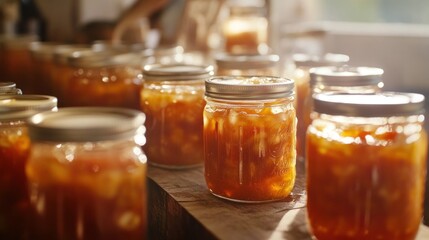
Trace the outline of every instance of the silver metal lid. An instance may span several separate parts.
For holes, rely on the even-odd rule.
[[[203,80],[209,78],[213,73],[213,66],[209,65],[209,66],[194,65],[182,64],[174,64],[168,65],[156,64],[151,65],[146,65],[143,69],[143,75],[145,80],[171,81],[175,81],[179,80],[183,81],[190,80],[199,80],[199,79]]]
[[[2,112],[13,111],[31,110],[40,111],[45,111],[50,110],[57,107],[57,98],[52,96],[42,95],[29,95],[23,94],[25,95],[0,95],[0,109]]]
[[[137,132],[142,131],[144,127],[145,116],[142,112],[134,110],[121,108],[95,107],[72,107],[68,108],[61,108],[56,112],[45,112],[34,115],[28,122],[30,139],[37,141],[72,142],[80,142],[103,141],[123,139],[129,138],[135,136]]]
[[[315,94],[313,95],[314,105],[314,111],[320,113],[332,115],[336,115],[356,117],[379,117],[406,116],[424,113],[424,102],[425,98],[423,95],[414,93],[386,92],[380,92],[382,93],[368,94],[357,94],[335,93],[327,93]]]
[[[86,50],[84,51],[78,51],[74,52],[68,57],[69,65],[73,67],[86,68],[93,68],[114,66],[121,65],[127,65],[131,63],[134,64],[136,58],[139,58],[138,54],[132,53],[125,53],[121,51],[117,50],[109,50],[97,52],[92,50]]]
[[[384,72],[382,68],[365,67],[333,66],[328,67],[318,67],[310,69],[310,82],[312,86],[318,83],[329,86],[365,86],[376,85],[382,82],[382,76]]]
[[[32,55],[35,59],[44,60],[53,60],[56,49],[63,47],[68,45],[66,45],[52,42],[33,42],[29,45],[29,49]]]
[[[165,46],[166,47],[161,47],[145,49],[146,50],[142,51],[142,56],[146,58],[146,57],[150,57],[155,56],[155,57],[164,56],[173,56],[179,54],[183,54],[184,52],[184,48],[180,46],[173,46],[169,47]]]
[[[13,49],[28,50],[29,46],[30,43],[38,40],[38,39],[37,35],[18,35],[14,36],[0,35],[0,48]]]
[[[13,82],[0,82],[0,95],[9,94],[15,95],[18,94],[22,94],[22,93],[21,89],[16,88],[16,84]]]
[[[349,57],[348,55],[332,53],[327,53],[324,55],[312,55],[297,53],[292,56],[292,58],[296,66],[301,67],[308,67],[333,66],[343,65],[345,64],[349,61]]]
[[[279,56],[274,54],[266,55],[233,55],[223,53],[225,54],[219,54],[215,56],[216,65],[220,68],[233,69],[257,69],[273,67],[279,62]]]
[[[205,95],[213,98],[231,100],[256,100],[273,99],[289,97],[294,95],[294,81],[289,79],[279,77],[257,76],[226,76],[224,77],[214,77],[205,81],[206,90]]]
[[[59,64],[64,65],[68,64],[68,59],[74,52],[83,51],[87,51],[91,50],[90,46],[88,45],[64,45],[55,49],[53,56],[54,60],[55,63]]]

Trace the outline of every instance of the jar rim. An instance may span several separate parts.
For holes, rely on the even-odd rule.
[[[30,139],[38,141],[82,142],[114,140],[128,138],[135,136],[139,129],[144,129],[145,114],[140,111],[129,109],[105,107],[68,107],[62,108],[55,112],[47,112],[39,113],[31,117],[28,123]]]
[[[253,100],[274,99],[290,97],[294,95],[294,82],[293,80],[281,77],[267,76],[217,76],[206,80],[205,83],[206,90],[205,95],[213,98],[235,100]]]
[[[259,54],[245,54],[247,55],[242,54],[238,55],[222,53],[215,56],[216,64],[218,68],[237,69],[244,69],[263,68],[274,67],[278,63],[280,58],[278,55],[272,54],[263,55]]]
[[[352,66],[345,65],[341,66],[327,66],[311,68],[309,71],[310,73],[310,85],[322,84],[329,86],[347,86],[351,87],[356,86],[364,86],[377,85],[382,83],[382,76],[384,72],[381,68],[361,66],[356,67]]]
[[[344,54],[334,53],[327,53],[322,55],[312,54],[314,55],[309,54],[297,53],[292,55],[292,59],[296,66],[301,67],[316,67],[325,66],[342,65],[348,62],[349,62],[349,56]]]
[[[203,80],[210,77],[213,73],[214,69],[212,65],[203,65],[181,64],[152,64],[144,66],[143,71],[143,76],[145,80],[164,81],[182,81],[195,80],[199,79]]]
[[[318,113],[324,114],[357,117],[381,117],[404,116],[420,114],[424,114],[424,103],[425,99],[424,95],[416,93],[392,92],[381,92],[377,93],[363,93],[359,94],[339,93],[323,93],[313,94],[314,109],[313,110]]]

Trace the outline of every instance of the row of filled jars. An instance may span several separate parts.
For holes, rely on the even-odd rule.
[[[230,200],[242,202],[261,202],[285,199],[292,190],[295,181],[296,139],[307,138],[307,166],[308,213],[312,232],[320,239],[359,239],[384,237],[388,239],[413,239],[421,217],[424,186],[427,139],[422,124],[424,119],[422,115],[424,96],[413,94],[380,92],[382,70],[376,68],[320,67],[309,70],[309,66],[303,67],[301,76],[311,75],[311,80],[299,80],[299,68],[295,70],[296,89],[292,80],[269,76],[275,73],[268,73],[253,77],[212,77],[213,68],[207,66],[177,65],[146,65],[142,73],[143,86],[139,91],[140,110],[146,114],[146,139],[141,137],[135,138],[133,146],[148,142],[143,146],[144,154],[133,148],[132,152],[138,161],[144,163],[147,155],[148,162],[162,167],[183,168],[204,164],[207,186],[214,195]],[[92,144],[79,146],[62,143],[78,141],[84,135],[88,141],[100,139],[90,137],[120,134],[118,130],[93,132],[88,130],[102,128],[105,120],[109,128],[119,127],[126,117],[115,117],[107,122],[108,116],[91,109],[90,116],[75,118],[76,114],[60,109],[61,117],[51,123],[45,121],[50,116],[33,118],[34,141],[58,141],[58,145],[41,148],[40,156],[54,152],[54,163],[44,164],[35,157],[34,165],[28,163],[27,172],[30,179],[34,176],[31,168],[40,169],[35,185],[49,184],[53,182],[68,183],[77,176],[67,173],[88,170],[90,176],[84,176],[78,181],[82,188],[101,192],[115,199],[120,199],[118,190],[127,189],[116,181],[123,173],[115,172],[116,179],[100,173],[109,168],[96,160],[81,164],[75,157],[76,149],[89,152],[90,159],[96,159],[97,152]],[[304,109],[314,109],[314,119],[305,136],[300,136],[297,126],[295,106],[299,114],[300,103],[310,101]],[[114,219],[114,226],[141,226],[142,222],[133,212],[121,210]],[[39,194],[37,188],[33,191],[32,204],[43,213],[45,209],[47,194]],[[277,56],[257,56],[260,60],[244,64],[252,71],[259,67],[263,57],[269,59],[268,63],[277,62]],[[223,61],[234,59],[240,62],[249,57],[237,56],[219,57],[217,72]],[[304,97],[300,92],[327,90],[332,93]],[[78,123],[84,125],[88,134],[76,133]],[[100,176],[105,188],[95,184],[94,175]],[[62,219],[48,218],[61,213],[52,212],[45,217],[63,224]],[[337,90],[354,90],[353,94],[333,94]],[[128,122],[126,126],[142,125],[141,119]],[[66,134],[59,134],[51,129],[63,126]],[[69,171],[64,163],[75,163],[77,168]],[[300,88],[302,82],[313,85],[305,91]],[[130,172],[132,168],[124,159],[125,169]],[[142,133],[143,128],[133,128],[134,133]],[[298,114],[298,125],[306,119]],[[406,217],[409,221],[405,226],[401,220]],[[75,231],[79,226],[73,226],[69,231]],[[235,75],[229,72],[216,75]],[[142,179],[137,177],[124,182]],[[81,97],[82,92],[74,97]],[[75,192],[74,197],[81,196]]]

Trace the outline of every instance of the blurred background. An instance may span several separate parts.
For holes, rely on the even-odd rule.
[[[337,52],[349,55],[351,65],[369,65],[383,68],[385,72],[384,79],[386,89],[397,90],[423,91],[429,88],[426,78],[429,59],[429,4],[424,0],[347,0],[267,0],[254,2],[264,2],[266,11],[265,15],[269,22],[269,45],[273,51],[285,59],[293,52],[317,53],[322,52]],[[137,0],[0,0],[1,11],[0,13],[2,34],[37,34],[40,40],[45,41],[71,43],[83,43],[110,39],[115,24],[121,16]],[[210,48],[217,48],[219,44],[219,24],[228,16],[224,9],[227,2],[244,2],[248,3],[253,1],[195,0],[169,0],[163,11],[169,13],[169,19],[161,19],[158,13],[148,17],[144,16],[126,29],[122,39],[134,42],[144,41],[150,47],[156,46],[162,40],[170,43],[187,42],[188,47],[195,48],[197,34],[191,32],[193,24],[180,24],[193,19],[202,27],[198,34],[208,36],[205,44]],[[197,13],[202,10],[195,7],[191,12],[185,10],[185,4],[188,10],[193,3],[196,7],[196,2],[204,2],[208,7],[203,16],[210,19],[204,19]]]

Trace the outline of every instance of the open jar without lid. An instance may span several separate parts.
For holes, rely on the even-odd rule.
[[[427,150],[427,135],[424,129],[424,96],[419,94],[390,92],[381,92],[368,94],[322,93],[313,95],[314,107],[313,120],[307,131],[307,152],[306,157],[308,197],[307,201],[308,217],[311,230],[317,239],[375,239],[381,236],[387,239],[414,239],[420,226],[425,185]]]
[[[215,196],[237,202],[262,202],[273,201],[286,198],[291,192],[294,185],[296,173],[295,166],[296,154],[295,150],[296,120],[295,110],[293,106],[294,94],[294,84],[292,80],[277,77],[261,76],[252,77],[248,76],[231,76],[229,77],[216,77],[206,80],[206,105],[204,109],[204,144],[205,178],[208,188]]]

